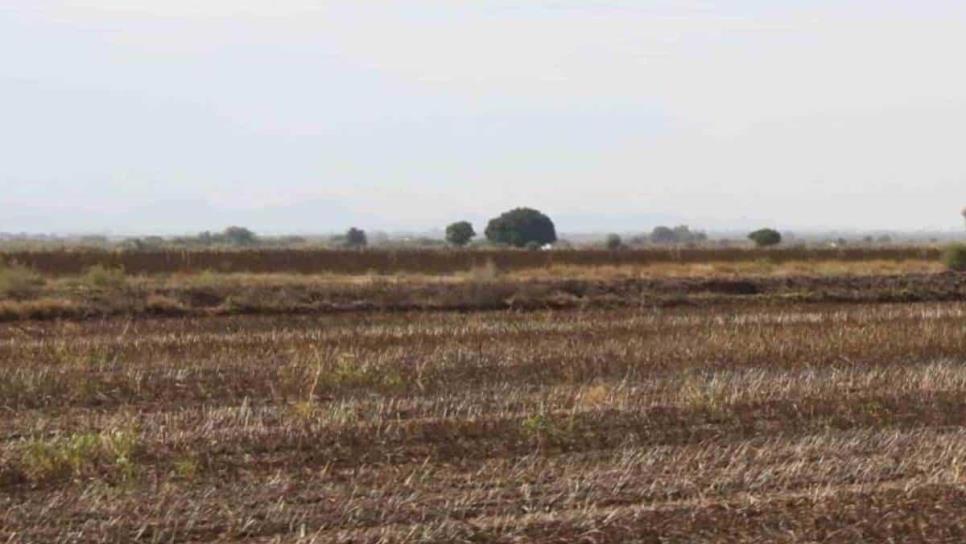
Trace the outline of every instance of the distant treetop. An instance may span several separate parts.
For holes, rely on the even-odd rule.
[[[702,242],[707,240],[707,236],[704,232],[696,231],[692,231],[688,225],[680,225],[672,228],[665,226],[659,226],[654,228],[650,236],[650,241],[655,244],[684,244]]]
[[[476,233],[471,223],[464,221],[460,221],[447,226],[445,235],[446,241],[453,245],[462,247],[469,243],[472,238],[476,236]]]
[[[232,245],[245,246],[254,245],[257,241],[257,237],[255,233],[247,228],[236,226],[230,226],[223,231],[222,236],[225,242]]]
[[[765,247],[777,245],[781,243],[782,237],[780,233],[774,229],[764,228],[755,231],[749,234],[748,238],[754,242],[759,247]]]
[[[367,247],[368,241],[365,231],[354,227],[352,227],[345,233],[345,243],[348,247],[357,248]]]
[[[525,247],[535,244],[542,245],[555,243],[557,239],[555,226],[549,217],[534,209],[524,207],[508,211],[490,221],[485,231],[486,238],[493,243],[511,245],[517,247]]]

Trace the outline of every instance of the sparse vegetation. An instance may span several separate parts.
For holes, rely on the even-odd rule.
[[[19,470],[29,481],[38,482],[88,476],[99,474],[104,477],[132,478],[136,469],[133,460],[138,443],[137,433],[129,430],[107,430],[99,433],[79,433],[47,440],[35,439],[27,441],[20,446],[20,460],[13,470]]]

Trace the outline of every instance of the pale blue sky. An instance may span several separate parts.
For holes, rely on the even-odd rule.
[[[560,230],[645,230],[660,220],[679,220],[710,228],[767,224],[783,228],[958,228],[966,198],[966,77],[961,57],[966,48],[966,5],[949,1],[577,1],[71,0],[4,0],[0,6],[0,231],[184,232],[241,221],[267,232],[338,230],[350,224],[387,229],[428,229],[465,216],[478,221],[518,204],[538,207],[557,217]]]

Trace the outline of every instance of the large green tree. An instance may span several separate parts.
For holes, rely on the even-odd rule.
[[[524,207],[508,211],[490,221],[485,231],[486,238],[494,243],[511,245],[517,247],[523,247],[536,244],[543,245],[557,242],[556,228],[550,218],[544,214],[534,209]]]

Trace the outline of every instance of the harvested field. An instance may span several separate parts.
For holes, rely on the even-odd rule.
[[[931,302],[956,301],[966,299],[966,275],[943,271],[940,264],[921,260],[900,265],[877,261],[864,264],[821,262],[793,262],[780,265],[655,265],[648,267],[579,267],[538,271],[504,272],[488,267],[452,275],[363,275],[219,274],[128,276],[116,271],[100,270],[80,276],[47,278],[18,297],[0,301],[0,321],[102,318],[116,316],[193,316],[323,314],[354,312],[454,311],[625,308],[751,304]]]
[[[11,322],[0,326],[0,542],[157,542],[190,541],[295,542],[760,542],[963,541],[966,532],[966,306],[962,275],[933,274],[895,277],[671,278],[588,284],[632,302],[453,313],[428,307],[407,310],[186,316],[160,319],[126,314],[111,318]],[[678,296],[684,305],[639,304],[655,293]],[[904,298],[881,293],[918,293]]]

